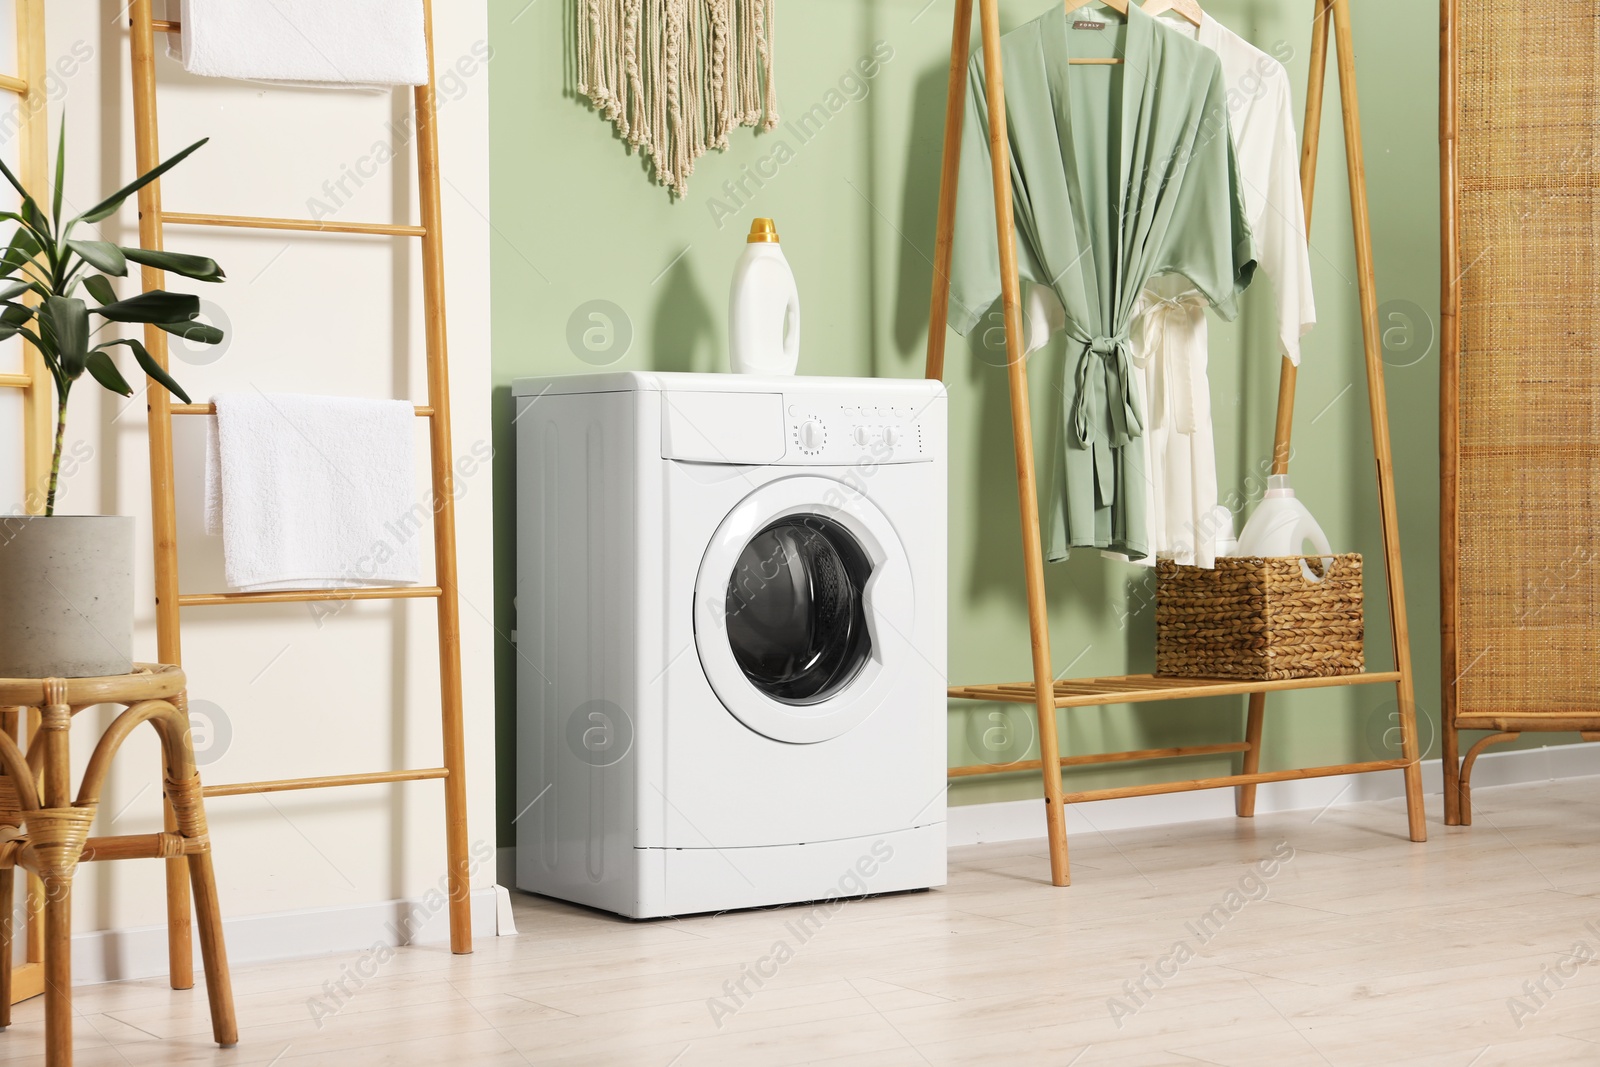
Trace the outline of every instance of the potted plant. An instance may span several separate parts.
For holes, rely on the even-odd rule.
[[[221,329],[197,321],[200,308],[197,296],[155,290],[119,299],[109,278],[127,276],[129,261],[201,281],[221,282],[225,274],[211,258],[119,246],[74,234],[80,224],[100,223],[119,210],[127,198],[171,169],[206,142],[198,141],[75,218],[63,220],[65,122],[63,118],[49,212],[44,210],[3,161],[0,172],[21,196],[21,212],[0,212],[0,221],[17,224],[0,262],[0,341],[20,334],[37,350],[54,383],[57,411],[51,472],[42,515],[8,516],[0,524],[0,677],[89,677],[126,673],[132,670],[133,588],[133,519],[127,516],[55,516],[68,401],[73,385],[87,372],[100,386],[126,397],[134,393],[112,356],[125,347],[153,383],[189,403],[187,394],[137,339],[116,337],[96,341],[96,334],[115,323],[146,323],[198,343],[215,344],[224,339]]]

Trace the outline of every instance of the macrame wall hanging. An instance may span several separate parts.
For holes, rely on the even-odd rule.
[[[773,66],[774,0],[577,0],[577,92],[593,102],[626,140],[650,159],[657,179],[679,197],[684,196],[696,160],[710,148],[726,149],[730,132],[741,125],[773,130],[779,122]]]

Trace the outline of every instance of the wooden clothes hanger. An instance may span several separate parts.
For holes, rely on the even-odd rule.
[[[1171,11],[1181,16],[1198,27],[1201,23],[1203,15],[1202,11],[1196,0],[1146,0],[1141,9],[1147,14],[1158,15],[1167,11]]]
[[[1125,18],[1128,14],[1129,4],[1128,0],[1065,0],[1065,12],[1069,14],[1073,11],[1097,2],[1119,13]],[[1124,62],[1122,58],[1074,58],[1068,60],[1069,65],[1118,65]]]

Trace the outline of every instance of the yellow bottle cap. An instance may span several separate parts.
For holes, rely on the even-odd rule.
[[[780,243],[774,220],[770,218],[755,218],[746,243]]]

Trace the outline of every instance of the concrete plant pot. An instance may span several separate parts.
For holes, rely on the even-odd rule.
[[[13,516],[0,518],[0,677],[22,678],[115,676],[132,672],[134,519],[121,516]]]

